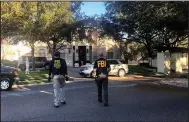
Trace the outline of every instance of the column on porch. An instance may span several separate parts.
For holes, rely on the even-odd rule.
[[[89,64],[90,64],[90,50],[89,45],[86,45],[86,65]]]
[[[78,45],[75,45],[75,56],[74,67],[79,67],[79,56]]]
[[[164,68],[165,70],[164,65],[164,53],[163,52],[159,52],[158,54],[157,52],[157,72],[161,73],[165,73],[165,71]]]
[[[172,64],[172,69],[176,72],[177,72],[181,73],[182,71],[182,60],[181,62],[182,58],[182,53],[172,53],[171,56],[171,60],[173,61]]]
[[[157,55],[157,71],[160,73],[166,73],[166,74],[170,72],[170,70],[172,70],[178,73],[178,72],[181,73],[182,71],[182,54],[180,53],[172,53],[171,56],[169,52],[159,52]]]

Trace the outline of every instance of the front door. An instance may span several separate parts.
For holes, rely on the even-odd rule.
[[[78,47],[79,57],[79,65],[81,66],[86,64],[86,46],[80,46]]]

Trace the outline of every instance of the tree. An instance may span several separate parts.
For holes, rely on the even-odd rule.
[[[3,9],[2,13],[4,18],[2,18],[3,20],[3,29],[4,35],[17,37],[14,39],[14,43],[17,43],[16,39],[22,39],[27,40],[30,44],[32,48],[32,55],[34,56],[34,43],[39,40],[44,42],[47,43],[50,49],[52,48],[51,52],[53,53],[54,51],[59,49],[63,46],[63,42],[67,41],[71,41],[71,33],[70,28],[73,21],[73,13],[77,11],[80,8],[81,2],[72,2],[75,5],[71,6],[71,2],[10,2],[5,2],[3,5]],[[34,57],[33,59],[33,68],[35,68],[34,61]],[[57,46],[60,45],[60,47]],[[10,27],[9,25],[10,22]],[[14,32],[13,34],[11,33]]]
[[[154,57],[153,52],[154,49],[161,51],[167,50],[169,46],[175,46],[175,43],[184,40],[187,36],[186,29],[187,31],[187,6],[186,2],[136,2],[132,2],[128,1],[130,2],[106,2],[106,7],[107,11],[106,15],[108,19],[107,20],[113,27],[117,26],[118,30],[117,31],[116,29],[118,36],[120,32],[124,32],[128,34],[128,38],[132,39],[136,41],[136,39],[139,43],[143,43],[148,51],[149,57]]]
[[[23,18],[22,18],[23,13],[21,9],[21,3],[19,2],[1,2],[1,38],[4,39],[9,37],[14,36],[18,34],[18,32],[22,26],[23,22]]]
[[[32,64],[33,70],[35,70],[34,53],[34,43],[36,40],[36,36],[37,34],[35,30],[37,26],[36,27],[33,21],[35,15],[36,17],[37,15],[37,6],[38,2],[2,2],[1,5],[1,26],[2,38],[12,38],[11,41],[12,44],[16,44],[21,40],[19,39],[28,40],[29,43],[32,49],[33,65]]]
[[[54,51],[58,50],[63,47],[65,41],[66,42],[70,42],[71,40],[73,25],[74,22],[73,15],[74,12],[78,12],[79,7],[80,9],[81,2],[41,2],[39,6],[40,10],[39,25],[38,24],[39,30],[39,39],[44,42],[48,44],[50,50],[53,55]]]

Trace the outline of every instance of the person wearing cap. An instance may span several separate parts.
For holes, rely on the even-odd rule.
[[[104,57],[102,52],[99,56],[99,57],[95,62],[93,69],[94,72],[96,72],[96,76],[95,80],[98,88],[98,102],[102,103],[103,102],[102,99],[102,88],[103,86],[104,99],[105,101],[104,106],[107,107],[108,105],[108,74],[111,69],[110,70],[110,66],[106,59]]]
[[[62,104],[66,104],[65,97],[65,90],[64,86],[65,84],[65,80],[67,80],[67,65],[65,60],[61,58],[60,57],[60,52],[56,51],[54,54],[54,58],[53,59],[50,63],[49,74],[49,81],[50,81],[52,77],[53,82],[54,94],[54,107],[57,108],[59,107],[60,103]]]

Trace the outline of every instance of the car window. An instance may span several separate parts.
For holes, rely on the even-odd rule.
[[[126,64],[126,61],[124,60],[119,60],[122,64]]]
[[[108,60],[108,61],[110,65],[119,64],[117,61],[118,60]]]
[[[47,61],[46,57],[35,57],[35,60],[39,62],[46,61]]]
[[[35,61],[40,61],[40,57],[35,57]]]
[[[22,56],[23,61],[26,61],[26,57],[28,57],[30,63],[32,61],[32,57],[30,56]]]

